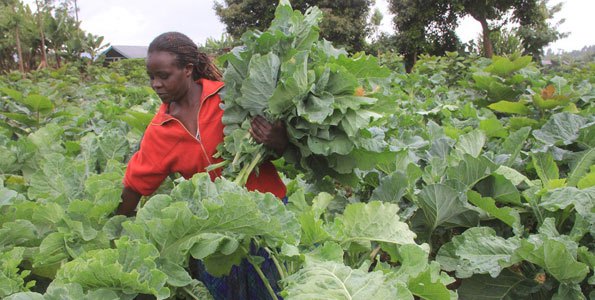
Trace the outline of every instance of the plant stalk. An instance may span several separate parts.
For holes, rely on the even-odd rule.
[[[224,160],[220,162],[215,164],[209,165],[209,166],[205,168],[207,172],[209,172],[226,166],[230,163],[229,162],[228,160]]]
[[[273,299],[278,300],[278,298],[271,286],[270,283],[264,274],[259,266],[255,263],[254,263],[252,259],[248,255],[248,260],[250,264],[254,267],[257,273],[263,282],[268,291],[272,298]]]
[[[370,255],[369,259],[373,261],[376,256],[379,252],[381,248],[382,247],[378,246],[370,253]]]
[[[187,290],[189,289],[186,287],[181,288],[186,292],[186,294],[193,298],[193,299],[200,300],[198,297],[194,296],[191,290]]]
[[[238,176],[234,182],[239,185],[241,186],[245,186],[249,176],[252,172],[258,163],[260,163],[263,156],[263,149],[261,149],[256,155],[249,165],[245,166],[240,172]]]
[[[284,267],[282,267],[277,258],[273,254],[273,253],[268,247],[264,247],[265,251],[267,252],[269,256],[273,261],[278,271],[281,278],[281,279],[285,279],[287,275],[287,272]]]

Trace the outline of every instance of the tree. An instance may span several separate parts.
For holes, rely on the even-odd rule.
[[[101,45],[103,38],[87,33],[80,29],[79,24],[75,19],[76,7],[73,8],[72,0],[63,0],[54,5],[52,0],[36,0],[37,7],[34,14],[28,5],[24,5],[21,0],[0,0],[0,70],[5,71],[17,68],[23,73],[35,68],[53,65],[60,67],[62,60],[75,61],[81,59],[81,54],[85,52],[94,55],[105,46]]]
[[[36,0],[36,6],[37,8],[36,17],[38,25],[40,37],[41,57],[41,61],[37,69],[45,68],[48,66],[47,59],[47,54],[45,42],[45,25],[44,23],[45,17],[48,13],[48,9],[51,9],[49,1],[47,0],[43,2],[39,0]]]
[[[491,38],[492,33],[499,30],[506,24],[513,24],[519,27],[517,31],[527,54],[530,54],[537,58],[541,53],[541,49],[546,45],[564,36],[547,23],[552,18],[553,14],[560,10],[560,4],[550,9],[547,8],[547,0],[456,0],[452,1],[440,0],[389,0],[389,8],[395,15],[394,22],[398,40],[409,39],[400,49],[403,53],[415,55],[415,51],[424,50],[445,50],[452,47],[454,31],[461,17],[470,16],[479,22],[482,28],[482,40],[485,57],[491,57],[494,53]],[[434,46],[428,49],[428,44]]]
[[[524,49],[524,54],[532,55],[537,60],[543,56],[543,50],[545,46],[557,40],[568,36],[568,33],[562,33],[557,30],[557,27],[564,22],[564,18],[552,26],[547,23],[557,13],[562,9],[562,3],[559,3],[550,8],[547,7],[547,1],[520,1],[519,9],[515,10],[515,18],[519,23],[518,34],[522,42]]]
[[[320,26],[320,32],[322,37],[352,51],[361,51],[366,44],[365,39],[370,32],[371,28],[368,22],[368,17],[373,0],[355,0],[343,1],[321,0],[296,0],[292,2],[292,8],[305,12],[309,7],[316,6],[323,10],[324,16]],[[221,21],[226,25],[226,31],[234,38],[240,38],[245,31],[250,29],[265,30],[273,19],[276,6],[276,2],[265,0],[226,0],[222,3],[216,1],[214,8]]]
[[[406,68],[409,72],[415,63],[418,54],[425,53],[436,55],[442,55],[448,51],[456,51],[460,43],[454,31],[456,27],[458,19],[457,13],[459,9],[453,1],[441,0],[426,1],[414,0],[389,0],[389,11],[394,15],[393,22],[396,32],[395,38],[398,51],[405,56]]]
[[[17,50],[17,58],[19,67],[19,71],[23,74],[25,73],[24,71],[23,56],[21,44],[20,31],[19,25],[20,21],[19,15],[16,8],[17,4],[14,2],[7,4],[11,6],[10,9],[6,15],[8,15],[11,22],[7,25],[14,28],[15,36],[15,42]]]
[[[56,67],[60,67],[63,58],[75,60],[83,50],[82,46],[75,49],[70,49],[69,45],[78,43],[77,41],[83,39],[84,34],[79,27],[79,23],[70,14],[70,10],[69,3],[66,1],[53,9],[53,14],[45,18],[46,44],[49,52],[53,52],[56,62]]]
[[[380,26],[384,17],[384,16],[381,11],[377,8],[376,8],[372,14],[370,18],[371,33],[374,38],[376,38],[380,35],[379,28]]]
[[[13,69],[15,62],[15,58],[19,71],[24,74],[28,68],[28,64],[25,63],[31,55],[30,44],[35,35],[35,26],[33,14],[30,9],[17,0],[3,0],[0,4],[0,27],[2,30],[0,36],[0,66],[4,69]]]

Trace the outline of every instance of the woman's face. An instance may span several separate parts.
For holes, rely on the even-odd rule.
[[[188,64],[183,68],[179,68],[176,63],[176,55],[170,52],[159,51],[149,53],[146,64],[147,72],[150,78],[150,85],[164,103],[168,103],[178,101],[188,92],[189,85],[192,81],[192,65]]]

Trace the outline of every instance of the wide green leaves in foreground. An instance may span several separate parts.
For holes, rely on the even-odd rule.
[[[125,295],[133,295],[137,293],[152,294],[158,299],[166,299],[171,293],[165,285],[168,276],[158,269],[155,260],[159,254],[157,250],[153,245],[125,239],[116,240],[116,249],[93,250],[85,253],[76,259],[64,265],[59,271],[56,277],[56,282],[71,283],[79,283],[83,288],[90,289],[101,287],[115,287]]]
[[[397,287],[388,283],[386,278],[383,273],[379,271],[370,273],[360,270],[355,270],[341,264],[329,261],[307,265],[301,270],[286,279],[288,285],[283,294],[285,299],[346,299],[394,299],[397,295]]]
[[[400,221],[397,212],[399,209],[397,205],[376,201],[366,204],[362,203],[352,204],[347,206],[343,214],[335,219],[334,227],[336,228],[337,236],[343,245],[353,242],[362,242],[369,243],[370,241],[381,242],[392,244],[415,244],[414,238],[417,236],[409,228],[407,224]]]
[[[213,183],[208,174],[197,174],[192,179],[179,183],[169,196],[161,195],[151,198],[143,208],[139,210],[135,221],[122,224],[126,233],[136,239],[152,243],[157,247],[159,258],[169,266],[165,271],[171,270],[170,285],[183,286],[189,283],[190,279],[180,268],[186,267],[189,256],[205,261],[208,270],[211,274],[220,276],[228,273],[233,264],[239,264],[247,254],[247,250],[252,239],[258,239],[264,246],[279,247],[284,244],[296,244],[299,239],[299,225],[292,212],[287,211],[282,202],[272,194],[264,194],[256,192],[250,192],[224,179],[218,179]],[[179,271],[183,274],[175,275]]]

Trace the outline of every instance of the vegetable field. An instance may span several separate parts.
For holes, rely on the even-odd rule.
[[[290,151],[274,162],[289,187],[287,206],[272,195],[246,191],[231,180],[221,178],[212,183],[206,174],[197,174],[189,181],[172,174],[154,195],[143,200],[136,217],[113,216],[120,199],[124,169],[160,102],[148,85],[143,61],[120,61],[107,68],[72,64],[58,69],[33,72],[23,79],[17,74],[2,75],[0,89],[0,299],[132,299],[142,294],[161,299],[210,299],[207,289],[188,274],[189,256],[203,260],[210,274],[223,275],[245,258],[258,267],[262,259],[248,254],[252,243],[269,251],[283,279],[278,283],[285,299],[594,299],[595,276],[595,63],[554,70],[545,69],[523,56],[485,58],[465,57],[452,53],[444,57],[422,57],[411,73],[405,73],[399,57],[389,53],[374,57],[361,54],[350,55],[318,39],[315,10],[304,15],[280,7],[274,26],[264,33],[249,33],[243,37],[247,48],[239,48],[220,58],[227,85],[225,99],[239,99],[236,105],[253,104],[239,84],[263,84],[271,81],[254,79],[277,63],[280,84],[269,84],[269,98],[281,88],[284,102],[274,111],[260,107],[270,117],[284,117],[292,140]],[[221,156],[233,160],[236,149],[258,155],[262,149],[251,148],[239,117],[226,119],[228,138]],[[233,163],[225,166],[232,179],[254,159],[249,155],[236,170]],[[302,105],[287,104],[307,94]],[[226,116],[233,116],[233,105],[227,105]]]

